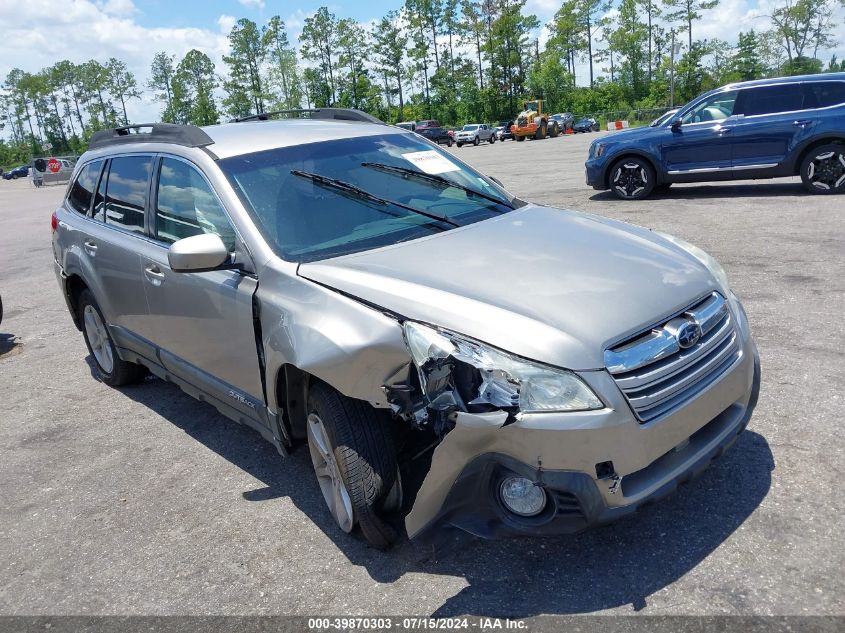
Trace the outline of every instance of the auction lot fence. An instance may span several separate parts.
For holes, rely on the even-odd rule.
[[[35,187],[54,185],[66,184],[69,180],[78,159],[78,155],[67,155],[63,156],[50,156],[34,157],[30,166],[30,176]]]
[[[670,110],[672,108],[666,107],[659,108],[639,109],[631,109],[601,112],[590,115],[602,124],[602,130],[607,122],[613,122],[619,120],[624,120],[629,122],[632,127],[646,125],[653,121]]]

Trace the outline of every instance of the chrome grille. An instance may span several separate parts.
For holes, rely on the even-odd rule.
[[[739,346],[734,324],[726,301],[719,293],[713,294],[660,325],[609,349],[604,352],[605,364],[641,422],[649,422],[669,413],[692,399],[730,367],[739,355]],[[700,338],[686,349],[680,346],[678,334],[689,322],[700,326]]]

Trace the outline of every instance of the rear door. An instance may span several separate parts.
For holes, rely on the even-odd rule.
[[[149,306],[148,333],[161,349],[160,355],[165,368],[205,391],[220,396],[222,401],[254,418],[264,404],[253,319],[252,300],[258,283],[257,278],[239,271],[225,270],[196,273],[173,273],[168,262],[168,247],[176,240],[198,234],[213,233],[218,234],[231,251],[235,250],[236,234],[222,204],[209,183],[196,166],[181,158],[163,156],[157,166],[152,191],[151,215],[151,236],[141,256],[143,291]]]
[[[93,202],[93,222],[88,222],[86,233],[81,239],[81,250],[95,276],[94,286],[99,289],[95,294],[118,346],[128,348],[150,359],[154,359],[154,352],[150,343],[142,338],[147,313],[147,307],[142,281],[140,247],[146,240],[145,210],[149,196],[150,178],[153,161],[152,155],[139,154],[112,157],[103,171]]]
[[[737,100],[735,112],[739,115],[730,133],[732,148],[732,167],[736,171],[774,168],[783,163],[794,147],[811,134],[816,121],[812,110],[804,109],[805,94],[803,84],[796,82],[783,84],[762,86],[741,90]]]

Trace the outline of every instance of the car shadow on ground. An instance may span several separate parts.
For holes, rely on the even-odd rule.
[[[321,529],[353,565],[363,567],[376,582],[391,583],[408,574],[432,574],[463,578],[468,585],[441,605],[431,616],[474,615],[496,617],[524,617],[541,614],[579,614],[629,605],[636,611],[646,608],[649,597],[691,571],[726,540],[758,507],[770,489],[774,460],[766,439],[750,430],[743,433],[734,446],[698,479],[682,487],[679,493],[618,523],[571,536],[557,538],[486,541],[467,537],[437,550],[404,539],[388,552],[375,551],[353,535],[344,534],[335,524],[323,502],[306,447],[301,446],[284,459],[256,432],[228,420],[207,404],[192,399],[173,385],[151,377],[144,384],[122,389],[123,394],[143,404],[210,449],[261,481],[266,487],[243,492],[244,499],[257,503],[286,496]]]
[[[780,183],[742,184],[675,184],[666,191],[652,193],[645,201],[652,199],[664,199],[691,200],[721,198],[755,198],[778,197],[792,197],[810,195],[800,182],[778,182]],[[613,201],[626,204],[630,201],[618,199],[611,191],[607,190],[596,193],[588,198],[592,201]]]

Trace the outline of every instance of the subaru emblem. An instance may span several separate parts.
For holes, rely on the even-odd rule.
[[[679,345],[682,349],[686,349],[695,345],[700,339],[702,335],[702,331],[700,326],[698,323],[691,321],[687,321],[678,329],[676,337]]]

